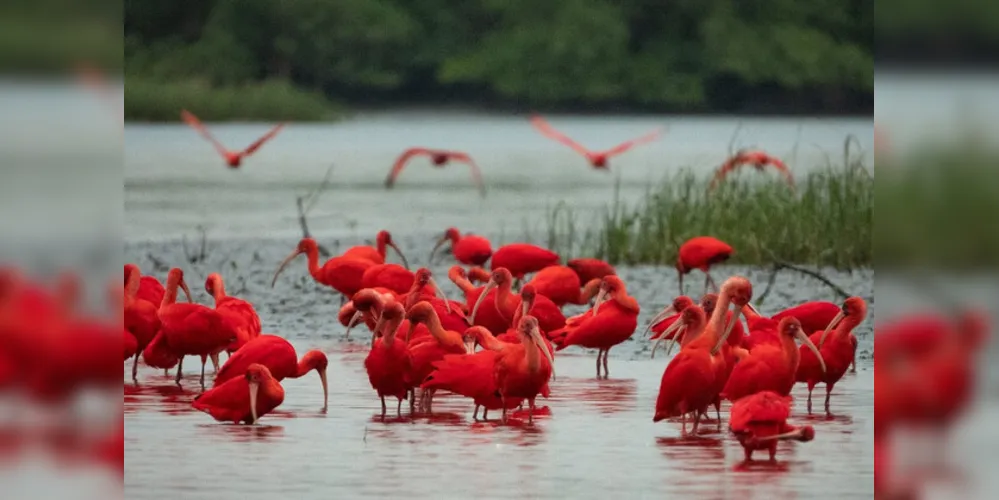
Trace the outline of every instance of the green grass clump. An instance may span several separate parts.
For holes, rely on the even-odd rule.
[[[284,81],[274,80],[258,83],[220,87],[214,87],[199,81],[166,82],[138,77],[126,77],[124,90],[126,119],[140,121],[180,121],[180,109],[187,109],[205,121],[242,120],[281,121],[285,120],[308,121],[331,119],[341,115],[342,111],[319,93],[304,91]]]
[[[731,178],[709,193],[708,180],[684,170],[668,178],[658,186],[649,189],[643,199],[632,205],[622,202],[617,186],[613,203],[600,211],[596,227],[580,227],[575,213],[563,204],[550,209],[547,220],[547,245],[567,258],[574,256],[596,256],[615,264],[674,264],[679,244],[692,237],[704,235],[717,237],[736,248],[730,263],[759,265],[772,263],[777,260],[798,264],[824,265],[846,268],[870,266],[872,262],[874,183],[872,173],[858,161],[847,161],[844,165],[827,167],[797,179],[794,192],[780,181],[764,182],[757,179]]]

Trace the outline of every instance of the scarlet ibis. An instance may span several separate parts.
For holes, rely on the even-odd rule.
[[[278,124],[242,151],[232,151],[228,150],[216,139],[211,134],[195,115],[186,110],[181,110],[181,118],[212,144],[225,161],[228,167],[234,169],[240,166],[244,158],[252,154],[262,146],[266,142],[275,136],[285,125],[284,123]]]
[[[663,131],[661,127],[637,138],[622,143],[610,149],[599,151],[591,151],[552,127],[548,122],[541,117],[536,115],[531,118],[532,125],[545,136],[555,140],[569,147],[586,158],[594,169],[607,171],[609,158],[625,152],[638,145],[654,141],[662,135]]]
[[[733,171],[744,165],[750,165],[758,171],[762,172],[767,165],[773,166],[784,178],[789,187],[794,188],[794,181],[793,177],[785,163],[778,158],[761,151],[747,151],[743,150],[738,152],[723,163],[717,170],[708,189],[713,189]]]
[[[546,267],[558,264],[559,256],[555,252],[535,245],[523,243],[513,243],[502,246],[493,254],[491,262],[491,270],[495,271],[499,268],[507,268],[514,278],[520,280],[527,274],[539,271]]]
[[[607,357],[611,348],[623,342],[632,336],[637,327],[637,318],[640,312],[640,307],[637,300],[627,294],[627,290],[623,281],[614,274],[603,278],[594,306],[588,311],[567,321],[564,331],[564,339],[559,344],[557,350],[562,350],[575,344],[585,348],[598,349],[597,364],[597,378],[600,378],[601,356],[603,360],[603,379],[609,378]],[[561,330],[548,334],[554,337],[562,336]]]
[[[709,272],[711,266],[726,261],[733,255],[734,251],[730,245],[716,238],[708,236],[700,236],[689,239],[679,247],[676,267],[679,277],[679,294],[684,295],[683,284],[684,275],[689,273],[694,269],[700,269],[705,275],[705,294],[708,290],[708,286],[718,288]]]
[[[398,157],[394,164],[385,181],[385,187],[388,189],[392,188],[397,178],[409,160],[417,156],[429,156],[433,165],[441,169],[451,161],[455,161],[467,164],[471,170],[473,181],[479,189],[481,196],[486,196],[485,187],[480,169],[468,154],[464,152],[414,147],[406,150]]]
[[[500,396],[503,410],[503,422],[506,422],[508,404],[506,399],[523,398],[528,400],[530,410],[529,423],[533,423],[533,416],[536,396],[540,393],[554,373],[554,361],[542,339],[537,321],[533,316],[524,316],[518,326],[521,336],[521,344],[508,344],[500,351],[495,363],[494,371],[497,390]]]
[[[492,248],[489,240],[481,236],[469,234],[462,235],[456,227],[449,227],[436,243],[431,252],[428,262],[433,263],[434,256],[439,247],[450,240],[452,253],[457,261],[464,265],[477,266],[481,266],[486,263],[492,255]]]
[[[819,382],[824,382],[826,386],[825,411],[830,414],[830,398],[833,387],[848,370],[854,356],[854,345],[850,338],[853,329],[865,320],[867,313],[867,304],[862,298],[854,296],[846,299],[841,312],[827,327],[823,332],[813,334],[811,340],[818,348],[820,355],[802,349],[796,380],[806,382],[808,386],[808,412],[812,411],[811,399],[812,391]]]
[[[795,427],[787,424],[790,413],[790,398],[770,391],[763,391],[740,399],[734,403],[731,410],[730,429],[737,438],[744,450],[746,461],[751,461],[753,452],[757,450],[768,450],[770,460],[774,462],[777,449],[777,443],[781,440],[795,440],[805,442],[814,440],[814,429],[810,426]]]
[[[243,376],[233,378],[197,396],[192,404],[194,408],[208,414],[218,421],[225,422],[255,424],[260,417],[269,413],[284,401],[285,391],[266,366],[261,364],[251,364],[246,370]]]

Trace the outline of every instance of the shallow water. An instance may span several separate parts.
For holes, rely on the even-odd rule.
[[[359,343],[330,346],[328,342],[296,342],[299,353],[318,346],[330,353],[330,410],[321,414],[321,391],[316,375],[285,381],[286,403],[254,427],[220,424],[189,406],[198,386],[196,369],[189,368],[180,391],[161,371],[142,369],[140,387],[125,386],[125,498],[163,498],[175,495],[193,499],[258,498],[462,497],[515,498],[661,498],[665,494],[715,498],[870,497],[873,493],[872,366],[862,361],[856,373],[845,376],[833,393],[833,417],[805,415],[803,387],[796,387],[793,424],[812,424],[817,437],[810,443],[781,443],[776,464],[760,461],[744,465],[741,447],[727,432],[718,432],[713,413],[697,438],[680,438],[680,422],[652,423],[652,410],[666,359],[609,360],[610,380],[595,380],[593,354],[567,351],[556,358],[557,379],[551,383],[552,399],[540,400],[534,424],[529,426],[523,413],[513,415],[505,426],[494,420],[475,422],[470,401],[450,395],[436,398],[433,417],[395,417],[392,404],[387,421],[381,421],[379,403],[363,371],[364,346]],[[727,425],[727,402],[721,413]]]
[[[128,382],[130,364],[125,364],[125,498],[257,498],[464,497],[513,498],[661,498],[665,492],[701,498],[871,497],[872,493],[873,385],[871,366],[873,312],[859,329],[858,373],[846,375],[834,392],[832,419],[806,417],[800,387],[792,423],[814,424],[818,437],[811,443],[782,443],[776,464],[740,465],[743,454],[736,441],[710,421],[699,438],[680,439],[680,422],[651,423],[654,403],[666,359],[651,360],[640,332],[610,352],[610,380],[595,380],[595,353],[571,347],[558,355],[551,400],[544,400],[533,427],[516,414],[507,426],[471,420],[471,402],[443,394],[436,398],[433,417],[377,419],[381,407],[363,372],[364,344],[341,342],[343,328],[336,320],[340,297],[312,282],[302,257],[270,288],[273,270],[300,238],[293,201],[321,179],[331,161],[336,163],[332,185],[309,215],[310,230],[334,253],[371,240],[379,229],[389,229],[414,267],[424,265],[436,233],[451,225],[491,237],[496,245],[522,238],[524,227],[560,201],[581,211],[602,207],[613,198],[613,181],[620,179],[622,199],[637,200],[651,183],[686,165],[706,175],[722,161],[739,120],[722,118],[550,118],[555,126],[595,147],[608,146],[663,123],[671,127],[664,140],[612,160],[611,173],[593,171],[573,152],[536,134],[522,117],[388,113],[363,116],[340,124],[292,125],[236,172],[225,169],[209,145],[183,125],[127,125],[125,132],[125,260],[162,279],[170,266],[182,267],[197,302],[210,303],[202,285],[209,272],[222,272],[229,292],[254,303],[265,330],[289,338],[300,352],[319,347],[330,355],[330,409],[320,414],[321,392],[316,376],[284,381],[286,403],[255,427],[220,424],[190,407],[197,385],[197,361],[189,358],[182,391],[160,371],[141,367],[139,388]],[[844,136],[854,133],[869,150],[872,126],[870,119],[810,120],[746,119],[735,145],[761,147],[786,158],[797,174],[824,163],[827,153],[839,162]],[[407,167],[393,191],[385,191],[381,183],[397,153],[413,145],[467,149],[482,167],[490,193],[480,200],[461,165],[436,170],[418,162]],[[639,329],[677,293],[676,274],[671,268],[619,267],[618,272],[642,307]],[[807,300],[838,300],[831,291],[809,278],[785,272],[760,308],[770,313]],[[836,272],[822,271],[850,292],[873,302],[873,271]],[[252,141],[265,124],[212,126],[221,142],[234,146]],[[747,276],[762,289],[770,273],[761,269],[718,265],[713,274],[719,282],[733,273]],[[461,298],[446,278],[446,259],[431,268],[451,298]],[[198,251],[197,225],[207,229],[205,259],[190,259]],[[694,276],[686,293],[700,296],[700,276]],[[583,308],[566,307],[567,317]]]

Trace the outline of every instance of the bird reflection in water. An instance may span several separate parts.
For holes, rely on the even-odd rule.
[[[716,438],[708,438],[693,436],[685,437],[658,437],[656,442],[665,457],[672,460],[681,471],[719,471],[724,467],[725,459],[724,440]]]
[[[207,425],[202,427],[210,428],[212,432],[221,432],[225,433],[225,438],[234,442],[271,442],[284,437],[284,427],[273,425],[259,425]],[[267,415],[274,416],[274,412]]]
[[[564,383],[559,388],[559,397],[571,401],[584,402],[585,404],[592,405],[602,414],[610,414],[634,410],[637,404],[637,381],[633,379],[599,379],[595,381],[591,379],[576,379],[566,378]]]
[[[132,413],[146,409],[152,409],[173,415],[191,413],[195,411],[191,406],[190,402],[197,393],[196,391],[188,390],[176,385],[170,377],[163,377],[171,382],[162,385],[124,385],[124,413]]]

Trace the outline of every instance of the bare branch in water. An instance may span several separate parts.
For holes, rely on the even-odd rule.
[[[330,180],[333,169],[333,164],[328,169],[321,183],[311,190],[304,196],[300,196],[296,198],[296,203],[298,214],[298,220],[303,234],[303,238],[310,238],[312,237],[307,225],[306,215],[314,207],[318,200],[320,194],[328,188],[330,184]],[[318,244],[319,253],[325,258],[329,258],[332,254],[324,245]]]

